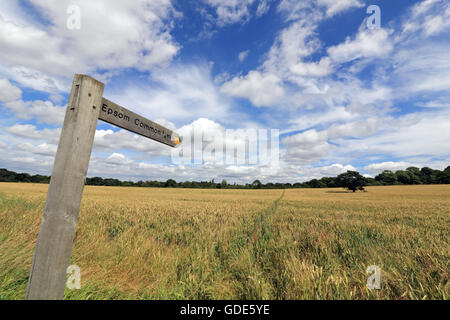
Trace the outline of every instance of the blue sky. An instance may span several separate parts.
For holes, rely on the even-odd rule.
[[[280,129],[279,165],[269,171],[266,164],[223,164],[206,159],[198,166],[174,163],[170,148],[103,123],[98,124],[88,175],[126,179],[227,180],[231,182],[250,182],[254,180],[296,182],[324,176],[333,176],[351,169],[372,177],[385,169],[396,170],[412,166],[427,166],[442,169],[450,164],[450,54],[450,3],[442,0],[411,1],[365,0],[201,0],[197,1],[163,0],[114,1],[108,0],[5,0],[0,3],[0,167],[32,173],[50,174],[73,75],[78,72],[88,74],[105,83],[105,97],[187,136],[194,130],[218,137],[227,129]],[[366,23],[369,5],[377,5],[381,11],[381,28],[369,29]],[[67,9],[75,5],[79,10],[80,28],[67,28],[73,13]],[[235,145],[247,143],[236,138]]]

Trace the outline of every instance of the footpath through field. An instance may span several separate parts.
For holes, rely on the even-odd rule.
[[[232,238],[233,260],[240,261],[240,266],[232,272],[242,287],[239,291],[240,295],[239,299],[277,299],[282,298],[284,289],[283,280],[283,254],[280,250],[279,237],[280,230],[273,225],[273,217],[277,213],[278,207],[285,194],[285,189],[282,194],[267,208],[254,216],[248,221],[243,222],[240,228],[236,230]],[[231,270],[235,269],[232,265]],[[224,259],[225,262],[230,259]]]

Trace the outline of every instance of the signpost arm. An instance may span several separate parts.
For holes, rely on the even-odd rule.
[[[102,105],[102,100],[104,85],[91,77],[77,74],[74,79],[56,155],[43,216],[35,249],[27,291],[26,299],[34,300],[39,299],[50,300],[63,298],[66,280],[66,270],[70,262],[70,258],[83,191],[97,123]]]

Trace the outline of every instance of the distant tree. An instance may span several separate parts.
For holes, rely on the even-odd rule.
[[[382,182],[385,185],[393,185],[397,183],[397,179],[396,174],[389,170],[384,170],[384,171],[375,177],[375,180]]]
[[[259,189],[263,188],[262,187],[262,184],[260,180],[256,180],[251,184],[252,188]]]
[[[340,186],[349,190],[356,192],[356,190],[358,190],[365,191],[364,186],[368,185],[367,184],[367,179],[360,174],[359,172],[355,171],[347,171],[347,172],[339,175],[336,179],[336,183]]]
[[[315,179],[312,180],[306,183],[310,186],[308,187],[315,188],[325,188],[328,186],[323,182],[322,181]]]
[[[168,182],[152,181],[146,181],[145,183],[145,187],[149,187],[158,188],[166,187],[166,183]],[[172,181],[168,183],[173,185],[173,183]],[[175,185],[176,187],[176,183],[175,181]]]
[[[325,187],[333,188],[337,186],[336,183],[336,178],[332,177],[324,177],[319,180],[320,181],[325,185]]]
[[[38,175],[35,175],[31,176],[31,182],[36,183],[49,183],[50,180],[48,176]]]
[[[421,172],[419,168],[415,167],[409,167],[405,170],[410,174],[411,180],[411,184],[422,184],[423,182],[421,179]]]
[[[227,181],[224,179],[223,179],[221,183],[221,188],[226,188],[228,185]]]
[[[398,181],[399,182],[403,184],[412,184],[412,177],[410,172],[401,170],[398,170],[395,174]]]
[[[0,182],[12,182],[16,181],[15,177],[16,173],[8,170],[6,169],[0,169]]]
[[[18,173],[16,176],[17,181],[22,182],[31,182],[31,176],[29,174],[25,173]]]
[[[370,178],[366,178],[367,182],[367,185],[370,186],[378,186],[383,184],[381,182],[369,177]]]
[[[111,186],[161,187],[203,188],[263,189],[309,188],[344,187],[354,191],[359,190],[364,190],[365,185],[375,186],[380,185],[409,184],[450,184],[450,165],[445,170],[441,171],[432,169],[427,167],[420,169],[416,167],[410,167],[405,170],[399,170],[394,173],[392,171],[386,170],[381,173],[374,178],[364,178],[357,172],[348,172],[337,177],[324,177],[319,180],[315,179],[306,182],[293,184],[289,183],[270,183],[264,184],[259,180],[244,185],[235,183],[230,186],[225,179],[220,183],[215,183],[214,179],[210,181],[189,181],[178,183],[174,180],[170,179],[165,182],[157,181],[137,181],[139,182],[126,181],[110,178],[105,179],[100,177],[86,178],[86,185]],[[52,177],[40,175],[32,175],[25,173],[18,173],[4,169],[0,169],[0,182],[18,182],[49,183]]]
[[[121,181],[117,180],[119,179],[106,178],[108,179],[104,179],[104,185],[109,186],[119,186],[121,185]]]
[[[86,184],[91,185],[99,186],[104,185],[105,185],[103,178],[99,177],[95,177],[91,178],[87,178],[86,180]]]
[[[440,179],[440,183],[445,184],[450,184],[450,166],[448,166],[442,173]]]
[[[421,180],[426,184],[433,184],[437,182],[437,171],[432,169],[428,167],[424,167],[420,170],[421,174]]]
[[[165,187],[172,188],[176,187],[177,185],[176,181],[172,179],[168,179],[164,185]]]
[[[191,187],[194,188],[200,188],[201,187],[199,183],[195,181],[192,181],[191,183]]]
[[[420,176],[421,174],[421,172],[419,168],[415,167],[409,167],[405,170],[415,175]]]

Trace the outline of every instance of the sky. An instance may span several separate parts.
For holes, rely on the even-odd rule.
[[[450,2],[442,0],[414,1],[410,0],[152,0],[1,0],[0,5],[0,167],[15,171],[50,175],[74,73],[87,74],[105,84],[104,97],[181,134],[185,143],[193,132],[203,132],[202,144],[192,146],[194,158],[199,155],[201,161],[185,162],[174,161],[174,153],[180,151],[99,121],[87,176],[115,177],[124,180],[210,180],[249,183],[256,179],[266,182],[299,182],[355,170],[372,177],[385,170],[400,170],[412,166],[445,169],[450,163]],[[201,154],[213,138],[233,146],[247,145],[245,159],[249,159],[251,139],[239,134],[233,139],[223,133],[231,130],[279,130],[277,162],[240,162],[236,152],[234,162],[217,161]],[[379,16],[371,9],[374,4],[379,8]]]

